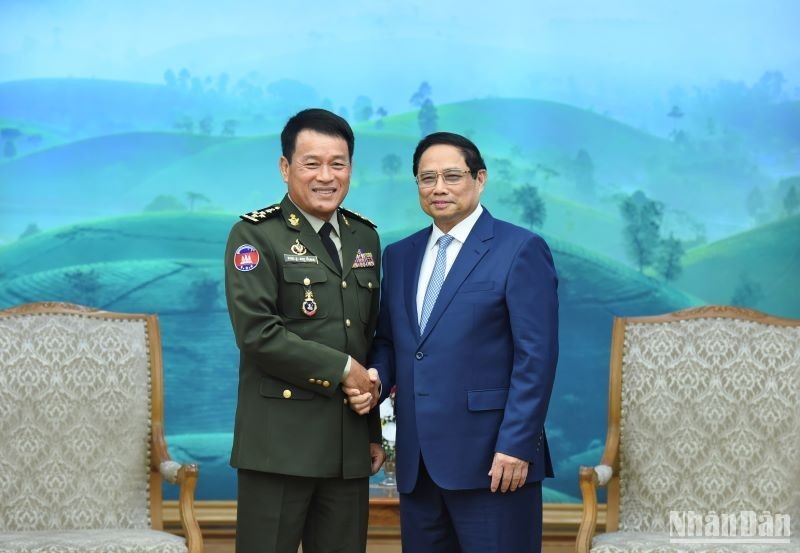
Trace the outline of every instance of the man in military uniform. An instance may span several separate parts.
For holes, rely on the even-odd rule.
[[[349,189],[354,138],[347,121],[322,109],[309,109],[292,116],[281,133],[282,154],[278,165],[289,192],[279,204],[243,215],[230,234],[225,255],[226,297],[240,356],[239,389],[231,463],[238,471],[237,552],[296,553],[301,540],[305,553],[365,552],[368,516],[368,477],[379,469],[385,456],[380,444],[380,422],[374,406],[378,396],[377,372],[363,367],[376,325],[379,299],[380,247],[375,225],[359,215],[340,207]],[[360,389],[360,413],[352,411],[341,386]]]

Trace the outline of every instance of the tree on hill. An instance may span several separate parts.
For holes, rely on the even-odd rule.
[[[213,131],[214,122],[213,121],[213,116],[207,115],[198,122],[199,132],[205,135],[211,135]]]
[[[660,241],[659,233],[663,215],[663,203],[651,200],[641,191],[637,191],[633,194],[624,198],[620,204],[620,209],[625,225],[624,232],[628,253],[641,272],[653,264]]]
[[[356,122],[364,122],[369,121],[373,114],[373,109],[371,100],[366,96],[361,95],[357,97],[353,105],[353,116]]]
[[[383,128],[384,124],[384,118],[388,114],[387,110],[383,107],[378,107],[375,113],[377,117],[375,123],[375,127],[379,129]]]
[[[163,77],[165,82],[168,87],[172,88],[176,87],[178,83],[176,75],[172,69],[168,69],[164,72]]]
[[[15,141],[21,137],[23,133],[18,129],[9,127],[0,129],[0,137],[2,137],[4,144],[3,155],[7,158],[11,158],[17,155],[17,149],[15,143]]]
[[[155,198],[145,207],[143,211],[148,212],[177,211],[184,211],[187,209],[185,204],[179,201],[175,196],[169,195],[160,195]]]
[[[40,233],[41,231],[36,223],[29,223],[25,229],[20,235],[19,238],[20,240]]]
[[[586,150],[580,149],[573,164],[576,187],[579,193],[584,197],[589,199],[593,199],[595,195],[595,191],[594,168],[592,158]]]
[[[400,172],[402,160],[398,155],[394,154],[388,154],[382,158],[382,171],[390,178],[390,182],[394,185],[394,177]]]
[[[438,115],[433,103],[430,99],[426,99],[423,103],[418,114],[418,121],[421,133],[423,137],[436,131],[437,129]]]
[[[181,88],[185,90],[189,90],[189,85],[191,78],[190,72],[186,68],[182,68],[178,75],[178,82]]]
[[[742,307],[755,308],[764,297],[762,286],[751,278],[746,272],[739,275],[739,280],[731,299],[731,305]]]
[[[798,195],[797,187],[793,184],[789,189],[784,197],[783,202],[783,206],[785,211],[788,216],[790,216],[797,212],[800,207],[800,195]]]
[[[544,223],[546,216],[546,207],[536,187],[526,183],[519,187],[512,188],[512,193],[511,197],[507,199],[514,207],[521,210],[521,219],[528,225],[529,229],[540,228]]]
[[[189,134],[193,134],[194,130],[194,122],[190,116],[184,116],[173,124],[173,127],[177,130],[185,132]]]
[[[430,96],[432,91],[431,87],[427,81],[422,81],[417,90],[411,97],[409,101],[414,106],[421,108],[425,102]]]
[[[189,203],[189,211],[193,211],[195,202],[202,201],[208,203],[210,202],[210,198],[203,194],[197,192],[189,191],[185,193]]]
[[[228,119],[224,121],[222,130],[221,132],[221,136],[231,137],[235,136],[238,125],[238,121],[234,119]]]
[[[667,281],[675,281],[680,275],[683,269],[681,261],[685,252],[682,242],[674,237],[671,233],[669,238],[662,240],[659,246],[657,256],[655,260],[655,266],[657,273]]]

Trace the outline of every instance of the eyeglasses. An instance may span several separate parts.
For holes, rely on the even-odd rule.
[[[462,183],[466,174],[471,172],[469,170],[447,169],[440,172],[436,171],[428,171],[417,174],[416,181],[420,188],[427,188],[434,187],[438,180],[440,174],[445,185],[453,186]]]
[[[325,164],[315,161],[310,161],[305,163],[297,163],[300,167],[307,171],[314,172],[321,170],[323,166],[327,166],[331,171],[336,172],[341,172],[347,170],[351,166],[347,163],[342,161],[335,161],[329,164]]]

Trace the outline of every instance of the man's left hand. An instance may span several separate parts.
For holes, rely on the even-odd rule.
[[[385,452],[383,448],[380,444],[374,443],[370,443],[369,445],[371,461],[371,475],[376,474],[381,467],[384,462],[386,457]]]
[[[499,489],[503,493],[509,491],[513,492],[524,484],[526,480],[528,471],[529,463],[528,461],[498,452],[496,452],[493,459],[492,466],[488,474],[491,478],[490,490],[494,493]]]

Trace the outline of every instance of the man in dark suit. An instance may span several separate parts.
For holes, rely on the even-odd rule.
[[[325,110],[313,109],[300,112],[288,121],[281,135],[282,153],[278,166],[289,191],[280,203],[245,215],[231,230],[225,255],[226,297],[240,356],[239,387],[231,464],[238,469],[237,552],[296,553],[301,540],[305,553],[364,553],[366,546],[368,507],[368,475],[376,473],[383,460],[377,411],[363,417],[349,408],[343,385],[359,391],[357,398],[365,404],[364,413],[377,402],[378,389],[377,374],[363,367],[377,321],[380,245],[372,222],[339,206],[348,192],[354,141],[352,131],[345,120]]]
[[[557,278],[549,248],[541,236],[492,217],[479,203],[488,175],[477,146],[463,136],[437,132],[421,140],[414,154],[413,165],[422,209],[433,218],[433,225],[385,248],[381,306],[377,333],[368,365],[378,368],[385,395],[396,384],[397,450],[397,478],[400,497],[403,550],[412,553],[510,553],[540,551],[542,510],[541,480],[553,475],[544,428],[558,354],[558,317]]]

